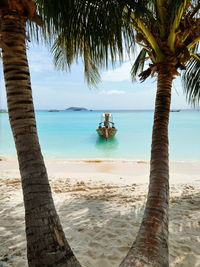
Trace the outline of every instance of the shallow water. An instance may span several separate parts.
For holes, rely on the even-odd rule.
[[[96,130],[101,119],[101,115],[102,111],[60,112],[37,111],[36,114],[39,136],[42,149],[44,155],[50,158],[71,158],[75,159],[88,158],[117,159],[149,160],[150,155],[153,115],[153,111],[135,111],[113,112],[114,121],[118,131],[115,137],[107,141],[98,137]],[[200,113],[191,111],[182,111],[180,112],[170,112],[169,136],[170,140],[170,160],[183,161],[200,161]],[[14,156],[16,153],[10,128],[7,114],[0,114],[0,155],[7,156]]]

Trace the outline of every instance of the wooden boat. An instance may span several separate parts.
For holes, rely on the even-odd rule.
[[[99,124],[99,126],[96,130],[100,137],[102,137],[106,139],[113,137],[116,134],[117,130],[114,125],[113,120],[112,114],[110,113],[103,113],[102,116],[102,120]]]

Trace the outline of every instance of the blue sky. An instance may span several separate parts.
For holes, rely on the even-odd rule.
[[[148,78],[144,83],[136,82],[131,82],[130,76],[131,62],[128,60],[114,70],[110,69],[101,71],[102,82],[98,84],[98,88],[89,88],[84,78],[83,69],[83,65],[81,61],[77,64],[75,63],[72,65],[71,72],[63,72],[55,70],[53,63],[53,59],[51,55],[45,47],[30,44],[28,51],[28,56],[30,68],[35,109],[65,109],[71,106],[78,106],[85,107],[89,109],[154,109],[156,86],[156,78]],[[180,79],[176,79],[173,83],[172,104],[172,109],[179,109],[190,108],[190,106],[186,103],[181,84]],[[6,108],[6,99],[2,69],[1,67],[0,78],[0,108]]]

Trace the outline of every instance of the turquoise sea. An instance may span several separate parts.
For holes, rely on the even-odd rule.
[[[38,131],[41,145],[44,156],[49,158],[92,159],[116,159],[149,160],[150,156],[151,139],[153,118],[153,111],[116,111],[112,112],[115,124],[118,129],[116,136],[108,141],[100,139],[96,133],[96,129],[101,119],[102,111],[79,111],[69,112],[63,111],[57,112],[37,111],[36,114]],[[200,112],[196,111],[182,111],[180,112],[170,112],[169,136],[170,140],[170,161],[200,161]],[[8,114],[2,113],[0,116],[0,156],[15,156],[16,154],[8,119]]]

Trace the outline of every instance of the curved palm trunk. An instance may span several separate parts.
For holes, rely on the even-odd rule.
[[[43,266],[80,266],[65,238],[59,219],[55,209],[46,170],[41,152],[37,134],[31,88],[29,71],[26,53],[25,40],[25,18],[16,15],[15,13],[5,15],[1,19],[1,27],[3,46],[3,62],[7,96],[8,107],[10,122],[14,138],[18,156],[19,165],[22,181],[24,200],[27,243],[27,252],[28,262],[30,267]]]
[[[149,190],[143,219],[136,239],[126,257],[119,266],[122,267],[133,266],[142,267],[146,266],[159,267],[168,267],[168,209],[169,187],[169,177],[168,154],[168,127],[170,107],[172,81],[173,77],[170,72],[170,66],[163,65],[158,74],[158,81],[156,101],[152,139],[151,157],[150,180]]]

